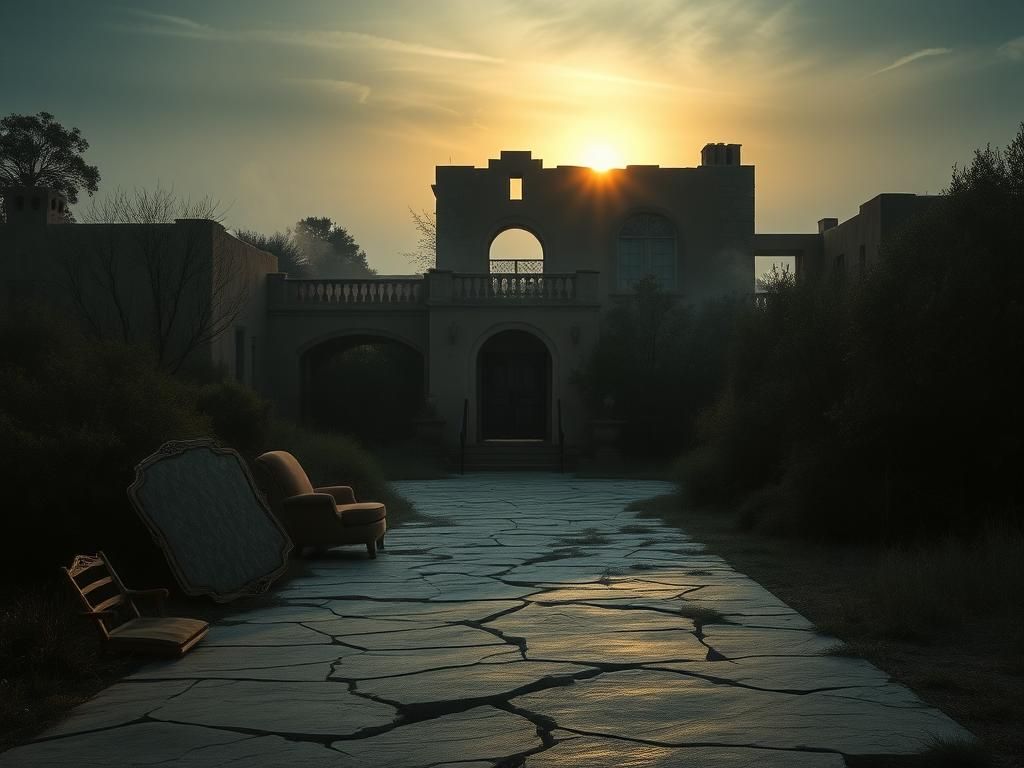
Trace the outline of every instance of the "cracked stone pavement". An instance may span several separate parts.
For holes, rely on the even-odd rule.
[[[351,547],[310,562],[309,573],[278,588],[281,604],[234,615],[213,627],[205,641],[181,661],[155,662],[97,695],[35,741],[0,754],[0,766],[342,766],[405,768],[692,766],[830,768],[844,765],[843,755],[917,753],[940,740],[972,740],[965,730],[865,661],[835,654],[841,643],[820,633],[793,609],[676,529],[624,510],[629,502],[671,490],[664,482],[580,479],[546,474],[491,474],[397,485],[432,522],[408,524],[388,533],[387,550],[372,562]],[[696,625],[682,614],[706,615],[716,611],[729,623]]]

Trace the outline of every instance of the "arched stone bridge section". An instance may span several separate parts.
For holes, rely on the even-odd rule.
[[[453,444],[464,427],[470,443],[480,441],[478,359],[484,342],[504,330],[520,330],[537,338],[551,356],[550,386],[546,393],[548,437],[553,439],[562,400],[561,417],[567,440],[576,445],[583,440],[583,414],[570,375],[581,366],[598,336],[600,307],[596,272],[552,273],[521,275],[460,274],[434,270],[423,277],[356,280],[292,280],[281,274],[268,275],[268,360],[264,361],[268,390],[280,416],[300,420],[304,381],[309,379],[303,368],[313,350],[349,336],[362,342],[375,339],[403,344],[420,353],[425,361],[425,388],[445,422],[445,439]]]

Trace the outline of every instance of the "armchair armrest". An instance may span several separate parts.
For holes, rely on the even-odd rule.
[[[305,513],[324,509],[328,509],[333,513],[335,512],[337,503],[331,494],[320,492],[296,495],[286,498],[282,501],[282,508],[288,512],[299,513]]]
[[[301,494],[284,499],[281,504],[281,521],[295,545],[322,545],[336,537],[341,524],[335,499],[331,494],[315,492],[310,494]]]
[[[335,500],[336,505],[357,503],[353,489],[349,486],[343,485],[337,485],[335,486],[329,486],[319,487],[315,489],[316,493],[323,493],[331,495]]]

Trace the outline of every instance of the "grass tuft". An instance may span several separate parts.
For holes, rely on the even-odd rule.
[[[0,596],[0,741],[0,751],[23,741],[34,733],[54,722],[69,709],[93,695],[109,683],[109,679],[127,673],[136,663],[130,659],[102,655],[98,635],[86,618],[80,617],[81,607],[62,589],[64,585],[52,581],[14,596]]]
[[[731,624],[734,623],[724,617],[720,612],[715,609],[701,606],[697,606],[690,602],[684,600],[680,608],[680,614],[684,617],[692,620],[699,631],[704,625],[721,624]]]
[[[557,542],[560,547],[573,547],[598,546],[611,543],[609,539],[597,529],[593,528],[589,528],[581,531],[577,534],[564,537]]]

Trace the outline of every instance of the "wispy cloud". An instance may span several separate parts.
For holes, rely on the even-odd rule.
[[[655,80],[636,78],[577,68],[560,66],[553,66],[548,69],[558,75],[580,79],[626,86],[668,91],[677,90],[677,86],[673,84]]]
[[[365,104],[371,93],[371,86],[353,81],[324,78],[283,78],[282,81],[286,83],[315,88],[335,94],[345,95],[350,97],[360,104]]]
[[[877,70],[871,75],[878,75],[898,68],[923,58],[931,57],[948,54],[952,52],[952,48],[926,48],[912,53],[898,59],[894,62],[883,68]]]
[[[209,26],[184,17],[153,13],[136,9],[127,9],[138,21],[114,26],[134,32],[172,37],[223,42],[243,42],[266,43],[315,48],[373,50],[397,54],[484,63],[501,64],[502,59],[476,52],[437,47],[380,36],[343,30],[314,30],[260,29],[252,28],[226,29]]]
[[[997,52],[999,56],[1012,60],[1024,60],[1024,35],[1009,41],[998,48]]]

